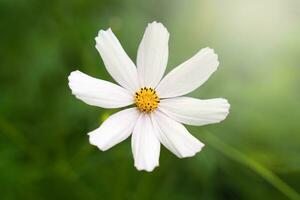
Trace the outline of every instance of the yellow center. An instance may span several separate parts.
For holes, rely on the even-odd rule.
[[[143,87],[145,88],[142,88],[136,92],[134,97],[136,105],[139,110],[143,112],[151,112],[155,110],[158,106],[158,104],[160,101],[158,95],[157,95],[155,90],[151,88]]]

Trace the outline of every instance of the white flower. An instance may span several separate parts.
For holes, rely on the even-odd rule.
[[[72,72],[69,77],[69,85],[74,95],[79,99],[90,105],[106,108],[118,108],[135,105],[131,108],[127,108],[112,115],[97,129],[89,133],[89,140],[91,144],[97,146],[100,150],[105,151],[124,140],[132,134],[131,144],[135,167],[139,170],[151,171],[159,165],[160,143],[180,158],[193,156],[203,148],[204,144],[190,134],[182,124],[195,125],[202,125],[220,122],[225,119],[228,114],[230,105],[226,99],[218,98],[206,100],[201,100],[190,97],[181,97],[201,86],[217,68],[219,64],[217,56],[211,48],[203,48],[191,58],[175,68],[163,78],[167,64],[168,56],[168,46],[169,34],[167,30],[161,23],[153,22],[146,29],[138,49],[136,66],[128,56],[111,30],[100,30],[96,39],[96,47],[100,54],[109,73],[119,85],[91,77],[79,71]]]

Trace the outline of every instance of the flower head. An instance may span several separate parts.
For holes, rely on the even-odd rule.
[[[168,60],[168,46],[169,34],[167,30],[161,23],[153,22],[148,25],[138,49],[136,65],[132,62],[111,30],[100,30],[96,40],[96,47],[102,58],[108,72],[119,85],[91,77],[79,71],[72,72],[69,77],[69,85],[74,95],[79,99],[90,105],[106,108],[119,108],[134,105],[133,107],[127,108],[112,115],[102,123],[100,127],[88,134],[90,143],[104,151],[123,141],[131,135],[131,142],[135,168],[139,170],[151,171],[159,165],[160,143],[180,158],[191,157],[201,150],[204,144],[190,134],[182,124],[199,126],[219,122],[225,119],[228,114],[230,106],[226,99],[220,98],[202,100],[183,96],[193,91],[203,84],[217,68],[219,64],[217,56],[211,48],[203,48],[191,58],[176,67],[163,78]]]

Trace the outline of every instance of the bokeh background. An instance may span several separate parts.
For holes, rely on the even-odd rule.
[[[271,199],[275,200],[299,199],[300,187],[300,30],[300,0],[250,0],[246,1],[194,0],[156,0],[152,1],[130,0],[54,0],[50,1],[32,0],[0,0],[0,173],[0,200],[27,199],[73,199],[103,199],[107,200],[130,199],[142,200],[162,199],[187,200],[200,199],[210,200],[227,199]],[[86,133],[98,127],[107,116],[118,110],[107,110],[86,105],[72,96],[67,83],[67,75],[74,70],[80,70],[95,77],[107,80],[111,80],[95,47],[94,38],[99,30],[111,27],[132,59],[135,60],[137,48],[147,24],[154,20],[162,22],[171,33],[168,71],[193,55],[201,48],[208,46],[214,48],[219,55],[220,65],[219,69],[202,87],[190,95],[200,98],[226,97],[231,104],[231,113],[223,123],[199,127],[189,127],[190,131],[207,145],[203,151],[192,158],[179,159],[162,147],[160,166],[151,173],[139,172],[134,168],[129,139],[106,152],[101,152],[89,144]]]

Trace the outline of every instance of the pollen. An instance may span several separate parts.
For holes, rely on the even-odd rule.
[[[158,107],[158,103],[160,102],[159,98],[156,92],[153,88],[149,88],[146,87],[142,88],[136,92],[134,97],[135,101],[135,103],[138,109],[143,112],[148,112],[148,113],[153,111]]]

